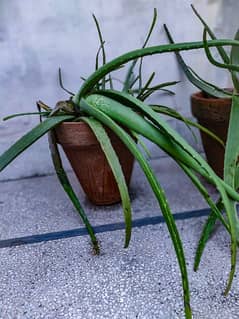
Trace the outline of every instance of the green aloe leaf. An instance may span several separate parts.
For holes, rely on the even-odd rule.
[[[239,142],[238,144],[239,134],[238,126],[239,120],[239,97],[235,95],[233,95],[231,109],[229,125],[227,139],[225,152],[224,167],[224,180],[235,189],[238,187],[238,182],[236,179],[236,172],[238,168],[239,162]]]
[[[138,98],[143,101],[151,95],[159,90],[164,91],[170,94],[176,94],[172,91],[164,88],[166,87],[174,85],[180,82],[178,81],[173,81],[171,82],[167,82],[161,83],[152,87],[147,88],[143,94],[139,97]]]
[[[125,232],[126,230],[125,239],[125,243],[124,248],[128,247],[130,241],[131,235],[132,224],[131,209],[130,199],[128,189],[122,169],[118,157],[104,128],[100,122],[92,118],[82,117],[80,119],[87,123],[90,127],[98,140],[105,155],[110,166],[118,186],[122,202],[125,220]]]
[[[205,52],[208,59],[210,63],[220,68],[227,69],[230,71],[235,71],[239,72],[239,65],[235,64],[228,64],[219,62],[214,59],[210,51],[209,42],[207,39],[207,31],[204,27],[203,36],[203,40]]]
[[[212,96],[214,96],[220,98],[226,98],[230,97],[230,93],[229,93],[218,87],[209,83],[204,80],[194,71],[189,67],[186,64],[184,60],[179,52],[175,52],[178,61],[181,66],[184,73],[190,82],[198,88]],[[170,43],[174,45],[174,41],[171,34],[168,29],[166,25],[163,25]]]
[[[160,113],[166,115],[184,122],[191,131],[190,125],[197,128],[206,134],[214,139],[220,144],[224,147],[225,147],[225,145],[223,141],[216,135],[205,127],[196,122],[192,121],[189,119],[184,117],[179,113],[175,110],[171,108],[165,106],[153,104],[154,105],[151,105],[153,110],[158,113]]]
[[[191,6],[194,12],[199,19],[202,23],[204,27],[207,31],[212,40],[216,40],[217,38],[206,22],[201,16],[192,4]],[[218,53],[219,53],[221,57],[225,64],[230,62],[230,59],[223,47],[219,47],[221,46],[217,47]]]
[[[130,66],[127,72],[126,77],[124,82],[123,91],[124,91],[128,92],[131,87],[135,84],[133,77],[134,77],[134,69],[137,63],[138,59],[135,59]],[[142,48],[145,48],[150,38],[157,21],[157,11],[155,7],[152,21],[147,35],[143,45]],[[139,80],[141,84],[142,80],[142,60],[141,58],[139,70],[139,75],[137,76],[137,80]],[[134,82],[133,84],[131,83]],[[140,85],[139,86],[140,88]]]
[[[144,152],[148,159],[152,158],[151,157],[151,154],[147,146],[146,145],[137,133],[131,130],[130,132],[132,136],[136,139],[137,143],[141,146]]]
[[[52,117],[45,120],[39,124],[29,132],[26,134],[15,143],[6,151],[0,156],[0,172],[8,165],[19,155],[26,149],[40,138],[50,130],[62,122],[65,121],[73,119],[74,117],[69,115],[66,115],[62,116]]]
[[[97,53],[96,58],[96,71],[98,68],[98,62],[99,54],[102,50],[102,64],[103,66],[106,62],[106,57],[105,46],[104,48],[105,40],[104,42],[103,38],[99,23],[95,15],[94,14],[92,15],[96,26],[100,42],[100,48]],[[106,82],[105,77],[104,78],[103,76],[101,86],[102,84],[102,89],[105,89],[105,84],[106,86],[105,80]]]
[[[156,144],[161,148],[173,158],[178,160],[182,162],[188,166],[192,168],[204,177],[211,183],[215,186],[215,180],[220,182],[225,189],[229,196],[235,200],[239,201],[239,194],[227,184],[216,175],[201,156],[196,153],[198,157],[202,163],[198,163],[191,155],[178,145],[170,139],[169,135],[156,128],[148,121],[147,121],[141,116],[132,110],[130,107],[124,106],[111,98],[107,98],[103,95],[107,94],[108,96],[112,96],[112,91],[101,91],[101,95],[97,94],[92,94],[87,97],[87,101],[91,102],[91,99],[95,105],[96,102],[98,108],[126,127],[140,134],[142,129],[144,130],[144,136]],[[122,100],[122,94],[126,95],[126,97],[130,97],[129,94],[117,92],[113,92],[113,96],[117,99],[118,98]],[[208,174],[207,169],[211,172],[211,174]],[[153,115],[157,117],[157,112]],[[207,168],[205,170],[205,164]]]
[[[63,188],[70,199],[73,205],[76,209],[80,216],[88,232],[92,242],[93,248],[93,250],[95,254],[99,254],[100,250],[97,238],[96,237],[93,229],[81,205],[79,200],[76,195],[72,187],[65,171],[63,167],[60,155],[56,141],[55,134],[53,130],[51,130],[48,134],[48,138],[51,155],[54,167],[59,180]]]
[[[141,99],[140,98],[144,93],[144,92],[148,90],[150,85],[152,82],[155,76],[155,72],[153,72],[150,76],[149,78],[142,89],[139,89],[139,93],[137,97],[137,98]]]
[[[218,218],[218,216],[219,215],[215,214],[214,210],[211,210],[211,211],[203,228],[202,234],[201,234],[200,238],[196,251],[194,265],[194,271],[197,271],[201,260],[201,258],[207,242],[214,228],[216,222]],[[224,206],[220,199],[216,205],[218,210],[221,211],[222,211],[224,207]],[[230,228],[228,231],[230,232]]]
[[[168,228],[175,250],[178,260],[181,272],[184,297],[185,316],[188,319],[192,318],[191,310],[190,305],[190,297],[189,288],[185,258],[181,240],[174,220],[168,204],[163,190],[158,182],[156,177],[154,173],[148,163],[141,154],[132,138],[109,117],[98,109],[96,105],[93,104],[93,101],[89,102],[87,100],[81,99],[80,105],[83,110],[88,114],[98,119],[102,123],[109,127],[122,141],[128,148],[132,153],[139,163],[147,178],[158,201],[160,206]]]
[[[239,221],[235,217],[235,210],[226,192],[224,185],[226,185],[214,172],[211,168],[199,154],[175,131],[169,126],[166,122],[162,121],[158,114],[142,102],[126,93],[122,92],[106,91],[102,94],[106,94],[112,98],[108,100],[108,104],[106,107],[107,99],[102,99],[100,104],[99,101],[99,97],[97,96],[92,98],[93,94],[86,99],[93,101],[95,100],[96,103],[99,108],[106,110],[107,113],[112,115],[114,109],[112,97],[125,105],[130,106],[136,108],[141,111],[143,111],[145,115],[149,117],[149,120],[158,126],[162,130],[163,130],[167,137],[171,139],[187,153],[191,158],[190,165],[194,162],[198,163],[206,172],[208,176],[210,176],[215,185],[217,189],[221,195],[227,215],[231,231],[230,233],[231,237],[231,270],[229,275],[229,279],[226,291],[227,292],[231,285],[234,276],[236,264],[237,244],[237,230],[239,227]],[[122,104],[118,103],[118,110]]]
[[[239,135],[238,133],[239,107],[239,96],[233,95],[232,99],[232,103],[230,117],[228,132],[225,152],[224,163],[224,178],[225,182],[236,190],[238,187],[238,181],[236,178],[238,177],[239,149],[238,143],[236,143]],[[236,204],[235,200],[230,200],[231,207],[235,214],[232,217],[232,221],[234,226],[231,230],[231,232],[235,232],[235,236],[239,237],[239,221],[237,213]],[[229,292],[232,282],[232,277],[226,289],[225,294]],[[235,263],[236,261],[236,255],[235,257]],[[234,272],[236,270],[233,268]]]

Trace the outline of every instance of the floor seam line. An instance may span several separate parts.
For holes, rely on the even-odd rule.
[[[59,240],[69,238],[84,236],[88,234],[88,233],[85,227],[73,229],[46,233],[19,237],[0,240],[0,248],[7,248],[43,242],[46,242],[54,240]],[[174,220],[182,220],[202,217],[204,216],[208,216],[211,210],[207,208],[205,209],[195,210],[191,211],[181,212],[173,214]],[[139,227],[143,227],[165,223],[163,216],[154,216],[152,217],[145,217],[133,220],[132,225],[133,228]],[[125,226],[124,222],[117,222],[119,223],[104,224],[95,226],[94,229],[96,234],[115,231],[120,230],[124,230]]]

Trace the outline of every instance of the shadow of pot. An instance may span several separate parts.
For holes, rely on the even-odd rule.
[[[84,191],[88,198],[93,204],[100,205],[110,205],[121,201],[119,190],[111,169],[96,137],[88,125],[83,122],[64,122],[55,129],[57,141],[62,147]],[[116,135],[111,130],[106,129],[107,132],[113,147],[119,159],[126,181],[127,185],[129,185],[132,173],[134,158],[130,152]]]

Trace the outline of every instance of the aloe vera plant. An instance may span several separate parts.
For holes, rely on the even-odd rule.
[[[191,5],[192,9],[203,25],[203,45],[206,56],[211,64],[219,68],[228,70],[231,77],[234,88],[232,92],[223,89],[203,79],[193,70],[187,65],[179,52],[176,52],[177,59],[189,81],[201,90],[210,96],[217,98],[230,98],[232,102],[225,150],[224,161],[224,181],[236,191],[239,189],[239,168],[238,164],[239,152],[239,145],[238,141],[239,135],[238,127],[239,117],[239,78],[238,74],[239,70],[239,51],[237,46],[232,46],[229,55],[222,45],[216,48],[221,61],[215,60],[209,47],[209,42],[207,39],[208,34],[212,40],[216,40],[217,38],[209,26],[197,11],[193,5]],[[229,291],[232,283],[233,275],[235,271],[236,263],[236,255],[239,236],[239,221],[236,206],[236,201],[231,198],[228,204],[231,207],[229,215],[227,214],[228,230],[231,236],[231,253],[232,257],[231,262],[231,270],[228,284],[225,290],[226,295]],[[219,216],[212,210],[203,229],[196,253],[194,268],[196,272],[200,263],[201,257],[208,239]],[[222,213],[225,209],[225,202],[220,198],[217,204],[217,209]],[[173,44],[174,42],[173,38],[166,25],[164,27],[170,43]],[[234,40],[239,40],[239,31],[237,31]]]
[[[54,128],[63,122],[72,121],[84,121],[89,125],[99,142],[111,167],[119,188],[123,207],[126,228],[125,237],[125,247],[129,245],[131,233],[131,212],[129,195],[122,170],[105,128],[109,128],[119,137],[136,159],[145,175],[158,202],[168,228],[176,254],[182,278],[183,294],[185,314],[186,319],[192,318],[187,270],[183,247],[177,227],[163,190],[158,179],[132,136],[142,136],[153,142],[175,160],[196,186],[211,208],[213,213],[224,225],[230,234],[232,243],[232,269],[230,281],[234,272],[237,241],[236,231],[234,227],[234,210],[231,204],[235,201],[239,201],[239,196],[232,184],[224,181],[217,176],[206,162],[182,137],[163,120],[158,112],[165,113],[167,110],[168,116],[181,117],[167,107],[147,105],[144,101],[149,95],[163,86],[150,87],[154,74],[149,79],[144,86],[142,82],[142,76],[138,74],[139,85],[135,92],[132,85],[138,81],[132,75],[138,58],[142,69],[142,58],[149,55],[160,54],[168,52],[197,49],[205,47],[205,41],[186,43],[167,44],[150,47],[146,47],[148,36],[142,48],[124,54],[106,63],[103,38],[100,34],[100,49],[103,53],[103,64],[99,67],[99,52],[96,58],[96,70],[85,80],[76,95],[67,90],[72,96],[68,101],[58,103],[53,109],[42,102],[38,102],[39,111],[27,114],[39,114],[42,121],[13,145],[5,153],[0,156],[0,172],[26,149],[43,135],[49,132],[49,141],[53,163],[59,180],[81,217],[89,233],[95,252],[99,254],[99,246],[93,229],[77,197],[72,188],[66,173],[63,167],[54,132]],[[223,217],[220,206],[214,203],[207,191],[200,181],[197,174],[204,176],[209,182],[215,185],[222,199],[228,218]],[[132,61],[124,83],[122,92],[113,89],[113,78],[111,73],[130,61]],[[207,42],[208,47],[217,47],[228,46],[239,47],[239,40],[212,40]],[[150,28],[149,37],[155,22],[156,11]],[[64,88],[60,72],[60,85]],[[20,116],[24,114],[19,114],[8,117]],[[97,21],[95,17],[98,31],[100,33]],[[109,84],[110,89],[106,89]]]

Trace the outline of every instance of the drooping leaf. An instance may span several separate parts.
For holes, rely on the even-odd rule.
[[[102,123],[109,127],[122,140],[138,161],[147,178],[156,197],[157,198],[167,225],[175,250],[181,271],[184,296],[184,301],[185,315],[187,319],[193,318],[192,317],[190,305],[190,297],[189,288],[186,265],[183,248],[179,234],[174,220],[165,196],[164,192],[161,187],[157,180],[155,175],[148,163],[144,158],[138,149],[135,143],[129,135],[121,128],[109,117],[105,114],[99,110],[95,106],[83,99],[81,99],[80,105],[83,110],[88,114],[98,119]]]
[[[196,122],[189,120],[191,119],[186,118],[179,113],[175,110],[166,106],[158,105],[153,104],[152,106],[153,110],[157,112],[177,119],[184,122],[190,130],[190,126],[196,127],[197,128],[206,134],[211,137],[220,144],[224,147],[225,147],[224,142],[216,135],[205,127]]]
[[[230,227],[231,245],[231,270],[229,276],[228,284],[226,289],[226,293],[229,290],[234,276],[236,263],[237,245],[237,230],[239,227],[239,221],[235,217],[235,210],[226,192],[225,187],[226,183],[222,181],[205,161],[184,139],[165,122],[161,120],[157,113],[150,108],[142,102],[130,95],[126,93],[122,92],[108,91],[103,93],[119,101],[125,105],[130,106],[136,108],[141,111],[143,111],[145,115],[149,117],[149,120],[158,126],[163,130],[166,136],[171,139],[187,153],[191,158],[190,165],[194,164],[196,162],[203,168],[213,181],[222,198]],[[103,99],[100,101],[103,103],[99,103],[100,98],[97,95],[95,101],[99,108],[104,109],[108,114],[110,110],[111,117],[115,108],[110,104],[114,104],[114,100],[110,99],[108,101]],[[88,97],[93,103],[92,95]],[[122,104],[118,103],[118,110]],[[155,141],[156,145],[159,141]],[[144,135],[141,131],[140,134]]]
[[[207,31],[204,27],[203,36],[203,40],[205,52],[208,59],[210,63],[218,67],[223,69],[227,69],[231,71],[235,71],[239,72],[239,65],[235,64],[228,64],[219,62],[214,59],[211,53],[209,45],[208,46],[209,41],[207,39]]]
[[[144,56],[164,53],[169,52],[174,52],[188,50],[192,50],[199,49],[204,47],[204,43],[200,41],[198,42],[178,43],[149,47],[142,49],[135,50],[122,55],[107,63],[101,67],[95,72],[90,76],[88,78],[83,84],[78,92],[73,98],[73,101],[77,106],[82,96],[83,97],[86,96],[103,77],[118,68],[122,65],[128,62]],[[230,46],[234,45],[239,47],[239,41],[231,40],[209,40],[207,44],[209,47],[226,46],[226,45]]]
[[[191,6],[194,12],[199,19],[202,23],[204,27],[207,31],[212,40],[216,40],[217,38],[209,26],[206,22],[198,12],[192,4],[191,5]],[[224,49],[223,47],[219,46],[218,48],[217,46],[218,53],[219,53],[221,57],[225,64],[230,62],[230,59],[227,53]]]
[[[207,242],[214,228],[216,222],[218,218],[218,216],[212,209],[203,228],[202,234],[201,234],[196,251],[194,265],[194,271],[197,271],[201,260],[201,258]],[[217,208],[220,212],[223,208],[223,205],[220,199],[217,204]]]
[[[239,184],[236,178],[238,177],[239,151],[239,147],[237,141],[239,134],[238,126],[239,114],[239,96],[233,95],[232,99],[232,103],[229,124],[225,153],[224,160],[224,178],[225,182],[236,190]],[[236,203],[232,198],[230,201],[231,208],[234,213],[232,216],[233,228],[231,228],[231,232],[235,232],[235,236],[239,239],[239,221],[236,207]],[[232,282],[232,277],[231,275],[225,294],[229,292]],[[231,272],[235,270],[236,265],[234,264]],[[236,255],[235,257],[235,264],[236,264]]]
[[[54,167],[59,180],[63,188],[70,199],[73,205],[76,209],[85,225],[91,239],[93,247],[93,250],[95,254],[99,254],[100,250],[97,238],[96,237],[93,229],[81,205],[79,200],[74,191],[71,185],[63,166],[58,148],[54,131],[52,129],[48,134],[48,138],[51,155]]]
[[[139,136],[140,135],[135,132],[131,130],[130,132],[132,136],[136,139],[137,143],[140,145],[148,159],[152,158],[151,157],[151,154],[148,148],[144,142]]]
[[[22,137],[0,156],[0,172],[8,165],[19,155],[26,149],[35,142],[46,133],[57,125],[64,121],[65,121],[73,119],[73,116],[67,115],[62,115],[64,116],[60,116],[48,118],[41,123],[39,124],[29,132]]]
[[[132,130],[140,134],[142,129],[144,130],[144,136],[156,144],[172,157],[172,158],[177,159],[192,168],[204,177],[211,183],[215,185],[219,182],[221,186],[225,189],[229,196],[238,201],[239,199],[239,194],[216,175],[201,156],[194,150],[193,151],[198,158],[199,162],[194,159],[190,154],[190,152],[185,152],[183,148],[178,145],[171,140],[168,134],[163,132],[155,127],[147,121],[140,115],[135,112],[129,107],[117,102],[117,99],[124,101],[126,104],[128,97],[134,98],[128,94],[120,92],[114,92],[107,90],[109,91],[100,91],[100,94],[92,94],[87,97],[87,101],[92,102],[97,105],[98,108],[118,122]],[[157,117],[157,116],[154,111],[153,117]],[[108,96],[106,99],[103,94]],[[124,100],[121,99],[124,94]],[[109,96],[114,97],[114,100]],[[209,170],[210,174],[206,171]],[[186,143],[186,141],[182,140]]]
[[[118,186],[122,202],[123,209],[124,213],[125,223],[125,243],[124,248],[128,247],[130,241],[131,235],[132,222],[131,211],[130,197],[129,196],[128,189],[122,169],[118,157],[104,128],[100,122],[92,118],[84,117],[79,118],[87,123],[90,127],[95,135],[105,155],[110,166]]]
[[[178,61],[181,66],[184,73],[190,82],[198,88],[204,92],[205,92],[210,95],[213,96],[220,98],[225,98],[229,97],[230,93],[228,93],[222,89],[205,81],[194,71],[189,67],[186,64],[180,53],[175,51],[176,56]],[[170,32],[166,25],[163,25],[170,43],[174,45],[174,41]]]

